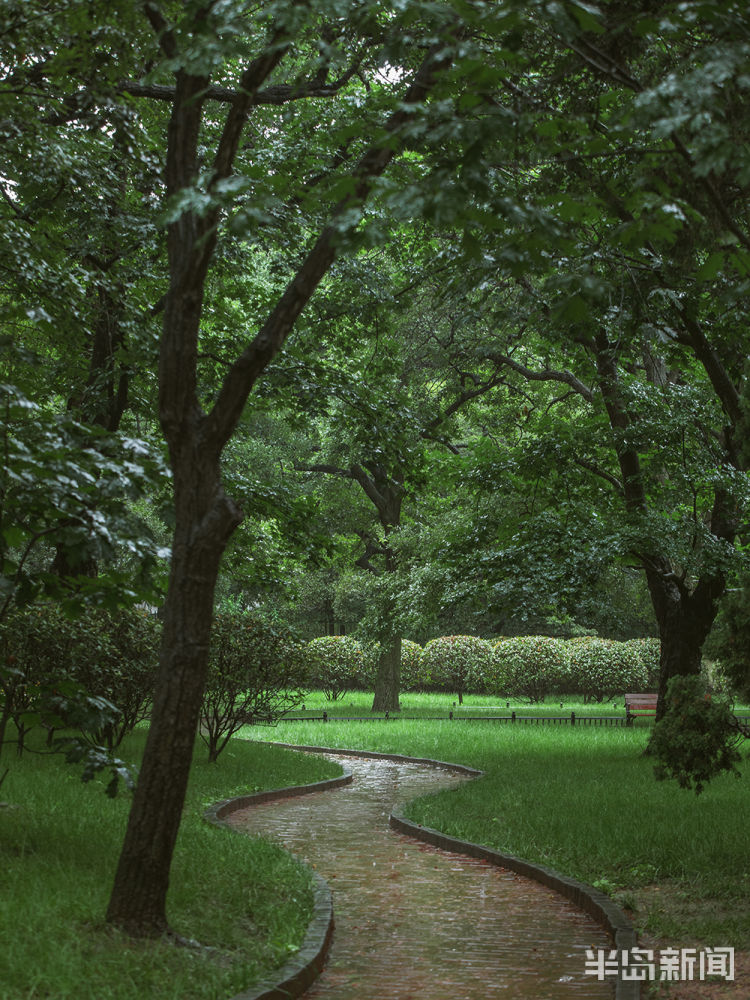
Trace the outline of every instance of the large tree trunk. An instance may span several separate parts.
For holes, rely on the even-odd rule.
[[[372,711],[399,711],[399,704],[400,671],[401,665],[401,637],[395,638],[391,638],[381,643],[381,651],[378,666]]]
[[[169,586],[165,607],[159,669],[149,735],[107,913],[107,920],[135,936],[159,936],[167,930],[166,901],[172,855],[182,812],[206,679],[215,586],[220,560],[229,537],[241,518],[239,510],[223,492],[216,464],[194,461],[190,452],[181,456],[175,471],[175,487],[178,510]]]
[[[667,573],[659,573],[649,570],[646,575],[660,634],[661,646],[660,671],[656,720],[661,719],[666,709],[666,692],[668,683],[673,677],[681,675],[694,675],[700,673],[702,648],[711,629],[718,610],[718,600],[724,589],[724,578],[720,575],[701,580],[692,592],[688,593]]]

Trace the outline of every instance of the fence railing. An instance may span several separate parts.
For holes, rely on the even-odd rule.
[[[319,715],[284,715],[280,721],[287,722],[339,722],[430,721],[514,723],[535,724],[625,726],[626,716],[582,716],[573,712],[563,715],[544,715],[532,716],[520,715],[514,711],[507,715],[470,715],[458,714],[450,711],[446,714],[420,715],[392,715],[388,712],[381,714],[369,714],[362,716],[330,715],[325,710]]]
[[[333,714],[324,711],[318,715],[285,715],[276,721],[291,722],[359,722],[416,721],[483,722],[490,722],[503,724],[565,725],[612,726],[610,727],[626,726],[628,722],[627,716],[580,715],[573,711],[564,715],[520,715],[514,711],[507,715],[469,715],[457,714],[450,710],[447,714],[419,715],[392,715],[388,712],[381,714],[368,714],[364,716],[348,716]],[[271,724],[267,719],[248,719],[248,724],[265,725]],[[750,724],[750,716],[735,716],[746,725]]]

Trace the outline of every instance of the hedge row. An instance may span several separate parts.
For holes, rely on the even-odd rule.
[[[51,718],[66,714],[60,707],[62,697],[68,706],[79,706],[87,695],[117,707],[114,718],[105,710],[101,717],[106,721],[102,724],[93,717],[91,735],[97,742],[114,748],[135,725],[147,717],[156,670],[160,624],[150,613],[136,609],[121,609],[115,615],[96,608],[74,620],[52,605],[44,605],[11,612],[0,621],[0,729],[12,719],[18,731],[18,750],[22,750],[24,737],[34,719],[43,718],[47,709]]]
[[[72,620],[51,604],[14,611],[0,620],[0,752],[11,721],[14,725],[13,742],[21,753],[27,732],[34,725],[45,725],[52,740],[53,728],[80,730],[89,740],[114,750],[128,732],[149,716],[158,660],[161,625],[156,616],[138,609],[120,609],[115,615],[97,609]],[[311,658],[305,644],[296,640],[287,629],[253,612],[228,615],[217,613],[212,626],[209,665],[201,713],[200,735],[208,747],[209,759],[215,760],[234,732],[246,722],[260,719],[271,721],[301,701],[307,688]],[[81,712],[81,706],[100,706],[101,712]]]
[[[460,702],[465,692],[496,694],[501,697],[523,697],[535,703],[551,693],[579,694],[587,700],[602,701],[618,693],[653,689],[657,685],[660,650],[659,640],[648,638],[620,642],[589,636],[566,640],[544,636],[526,636],[489,641],[470,636],[449,636],[433,639],[423,647],[408,640],[402,640],[401,689],[405,691],[445,691],[457,694]],[[327,636],[312,640],[308,645],[310,660],[308,684],[323,690],[329,698],[335,699],[348,689],[373,690],[377,670],[379,644],[362,644],[351,636]]]

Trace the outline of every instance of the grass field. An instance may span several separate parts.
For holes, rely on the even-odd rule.
[[[570,716],[571,711],[582,716],[616,716],[625,719],[624,701],[622,696],[600,703],[585,703],[579,699],[549,697],[544,703],[531,703],[518,700],[511,701],[494,695],[466,694],[461,705],[454,694],[405,692],[400,695],[400,711],[390,715],[404,718],[440,716],[447,717],[451,711],[456,719],[477,716],[508,716],[515,712],[518,716],[563,715]],[[334,701],[328,700],[322,692],[312,692],[307,695],[303,705],[288,714],[294,717],[319,716],[324,710],[329,717],[356,716],[369,719],[371,715],[372,692],[349,691]]]
[[[750,859],[746,829],[750,806],[750,776],[715,780],[700,797],[652,778],[652,762],[643,754],[651,721],[641,719],[631,728],[461,721],[457,705],[454,721],[424,718],[453,708],[450,696],[403,695],[403,713],[420,719],[337,723],[336,714],[369,716],[370,695],[351,694],[332,704],[318,694],[307,699],[309,713],[328,711],[330,722],[284,722],[273,728],[247,727],[213,766],[207,763],[204,746],[198,746],[173,872],[168,915],[174,930],[213,949],[193,952],[160,942],[134,943],[105,926],[103,917],[128,810],[128,796],[106,799],[101,786],[83,786],[76,772],[56,759],[5,752],[0,773],[9,768],[0,796],[8,804],[0,809],[0,939],[0,999],[5,1000],[135,1000],[147,995],[165,1000],[204,1000],[230,997],[283,962],[302,940],[311,903],[310,874],[275,846],[208,826],[202,818],[206,806],[235,794],[316,780],[338,773],[338,767],[319,758],[287,752],[259,740],[357,748],[436,758],[480,767],[486,775],[455,790],[416,800],[407,811],[417,822],[545,864],[598,886],[632,910],[638,927],[671,944],[748,947],[750,939]],[[532,710],[552,714],[624,713],[624,708],[557,701]],[[463,712],[496,714],[497,700],[468,697]],[[133,762],[142,753],[143,733],[136,733],[120,754]],[[512,705],[519,714],[531,714],[530,706]]]
[[[618,695],[599,703],[568,696],[562,697],[550,695],[541,703],[531,703],[526,700],[511,700],[495,695],[466,694],[461,705],[456,694],[407,692],[400,695],[400,708],[398,713],[389,713],[395,718],[446,716],[451,712],[458,718],[480,715],[495,716],[506,716],[514,712],[518,715],[529,716],[570,715],[572,710],[579,716],[610,716],[625,719],[624,695]],[[346,691],[341,697],[331,701],[320,691],[308,692],[302,705],[288,713],[292,717],[319,716],[324,711],[330,716],[352,716],[371,717],[372,692]],[[750,705],[736,703],[735,710],[738,715],[750,715]],[[653,721],[645,717],[636,721],[649,724]]]
[[[168,915],[174,930],[215,950],[196,951],[160,942],[134,943],[104,925],[103,919],[129,807],[128,793],[108,800],[100,784],[84,786],[75,770],[58,759],[27,754],[20,760],[6,749],[0,772],[10,769],[0,794],[6,805],[0,808],[0,998],[4,1000],[142,1000],[143,996],[167,1000],[204,1000],[230,997],[285,961],[299,944],[307,928],[312,900],[310,872],[277,846],[210,826],[202,819],[205,807],[232,794],[312,781],[340,773],[337,765],[263,745],[237,741],[213,765],[206,762],[205,748],[199,744],[173,868]],[[135,734],[120,752],[124,760],[137,760],[142,752],[143,733]]]
[[[711,783],[700,796],[653,778],[653,763],[644,753],[651,721],[640,718],[632,728],[390,719],[386,722],[336,722],[335,715],[364,707],[371,696],[348,696],[326,706],[330,722],[284,722],[271,729],[247,728],[245,736],[303,744],[357,748],[431,757],[475,766],[485,771],[485,777],[455,790],[418,800],[407,809],[411,819],[461,838],[485,844],[552,867],[603,889],[632,911],[638,928],[675,941],[747,948],[750,941],[750,855],[748,851],[748,818],[750,814],[750,772],[741,780],[725,776]],[[427,696],[403,695],[402,714],[427,714],[456,700],[431,701]],[[566,701],[562,712],[558,702],[544,705],[545,712],[588,714],[597,707]],[[473,714],[487,702],[472,696],[463,708]],[[324,707],[322,695],[306,700],[307,709]],[[527,715],[529,706],[513,706]],[[605,714],[614,713],[610,702]]]

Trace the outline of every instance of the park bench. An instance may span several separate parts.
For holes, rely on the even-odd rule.
[[[625,693],[626,725],[632,725],[634,717],[642,715],[655,715],[658,699],[658,695],[653,693]]]

